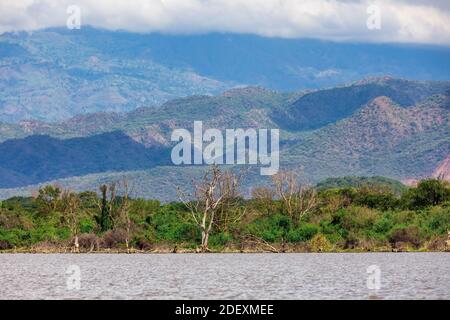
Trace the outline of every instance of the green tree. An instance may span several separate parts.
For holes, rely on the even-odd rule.
[[[38,204],[40,211],[47,214],[57,209],[59,199],[60,199],[61,194],[61,190],[58,186],[52,185],[48,185],[40,189],[36,200]]]
[[[108,186],[107,185],[104,185],[100,186],[101,197],[100,212],[100,216],[98,220],[102,232],[106,232],[112,228],[112,222],[110,208],[107,197]]]
[[[434,206],[439,205],[445,202],[450,200],[450,184],[446,181],[435,179],[426,179],[428,180],[423,180],[418,184],[417,188],[413,188],[409,190],[404,194],[403,198],[403,202],[408,208],[413,209],[417,209],[424,208],[430,206]]]

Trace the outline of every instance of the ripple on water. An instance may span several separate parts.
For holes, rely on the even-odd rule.
[[[0,254],[0,298],[5,299],[183,299],[386,299],[450,299],[450,253],[372,253],[360,254],[253,254],[161,255],[155,254],[141,255],[87,254],[74,255],[64,254],[37,255],[17,254]],[[80,290],[68,290],[66,283],[70,275],[66,274],[67,268],[74,264],[81,268]],[[381,286],[380,290],[371,290],[367,288],[367,268],[371,265],[379,266]]]

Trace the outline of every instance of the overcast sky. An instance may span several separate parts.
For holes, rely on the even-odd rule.
[[[0,0],[0,32],[23,30],[35,30],[48,27],[65,26],[68,17],[67,8],[71,5],[77,5],[81,11],[81,26],[88,25],[110,29],[121,29],[140,32],[191,33],[224,32],[249,33],[267,36],[292,37],[307,37],[336,40],[345,40],[369,42],[406,42],[450,45],[450,0],[379,0],[375,1],[365,0]],[[370,15],[367,11],[371,5],[376,5],[380,9],[381,29],[370,30],[367,26],[367,21]]]

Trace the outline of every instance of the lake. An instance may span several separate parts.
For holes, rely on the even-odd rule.
[[[322,254],[306,253],[300,254],[90,254],[0,254],[0,299],[6,299],[450,299],[450,253],[338,253]]]

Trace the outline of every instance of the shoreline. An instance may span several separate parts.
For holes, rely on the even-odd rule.
[[[61,248],[47,249],[37,248],[33,249],[29,248],[16,248],[18,249],[1,250],[0,255],[5,254],[87,254],[149,254],[197,254],[201,255],[216,254],[277,254],[318,253],[331,253],[335,254],[344,253],[351,253],[355,254],[362,253],[450,253],[450,248],[442,250],[432,250],[423,248],[415,249],[410,248],[406,249],[400,249],[378,248],[371,250],[357,249],[316,251],[310,250],[297,250],[273,251],[261,249],[247,249],[241,250],[229,248],[226,248],[222,250],[216,250],[212,249],[208,252],[200,252],[195,249],[181,248],[176,250],[176,251],[165,248],[157,248],[150,250],[131,249],[127,251],[126,249],[110,249],[88,250],[80,250],[77,252],[70,248]]]

